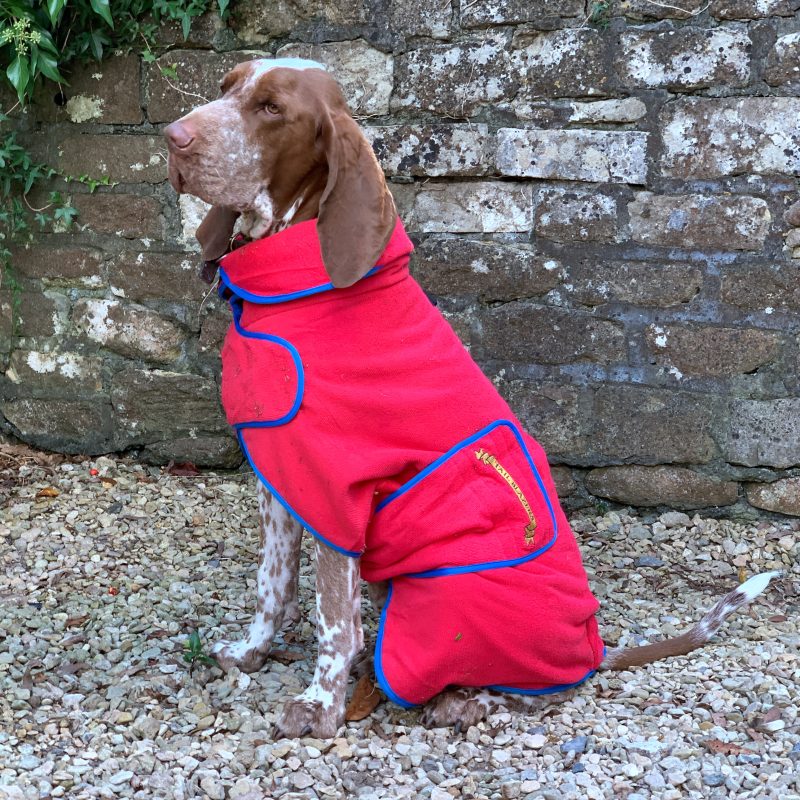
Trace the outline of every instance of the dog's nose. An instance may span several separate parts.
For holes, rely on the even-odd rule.
[[[168,141],[168,144],[179,149],[184,149],[190,145],[194,140],[195,136],[193,131],[182,121],[179,120],[167,126],[164,130],[164,134]]]

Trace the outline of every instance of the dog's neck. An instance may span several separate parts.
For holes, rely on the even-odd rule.
[[[242,213],[238,223],[238,231],[249,240],[256,240],[273,235],[295,224],[316,218],[319,214],[320,202],[324,189],[326,176],[313,176],[287,197],[274,197],[265,190],[257,198],[253,208]]]

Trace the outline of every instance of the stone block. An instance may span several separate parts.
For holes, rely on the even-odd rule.
[[[15,350],[10,357],[6,375],[12,384],[23,387],[26,392],[41,390],[49,391],[66,389],[79,395],[100,392],[102,388],[102,359],[71,352],[43,352],[27,350]]]
[[[428,238],[416,249],[412,261],[412,273],[427,292],[437,295],[477,297],[481,302],[504,301],[544,294],[559,283],[560,265],[557,261],[535,254],[529,247],[453,238]]]
[[[781,263],[766,265],[730,265],[722,268],[720,294],[722,302],[744,309],[770,312],[774,310],[793,311],[800,310],[800,267],[791,264]]]
[[[630,97],[621,99],[601,100],[586,102],[571,102],[571,111],[568,122],[590,123],[612,123],[635,122],[642,118],[647,112],[647,107],[644,102],[637,98]]]
[[[87,229],[97,233],[112,235],[129,239],[138,238],[163,239],[162,211],[160,202],[154,197],[125,194],[73,194],[72,203],[78,210],[77,225],[82,229]]]
[[[173,321],[145,307],[107,299],[82,299],[75,304],[72,320],[78,330],[90,341],[128,358],[140,358],[160,363],[169,363],[178,358],[186,338],[184,330]]]
[[[726,454],[729,461],[748,466],[766,466],[786,468],[800,465],[800,398],[784,398],[771,400],[732,399],[730,407],[730,429]]]
[[[702,270],[687,264],[647,262],[610,262],[603,258],[591,258],[569,267],[566,281],[571,287],[572,296],[580,303],[595,306],[611,303],[624,303],[662,308],[688,303],[700,292],[703,282]]]
[[[625,86],[633,88],[664,88],[675,90],[706,88],[720,84],[731,87],[747,86],[750,75],[750,52],[751,44],[746,27],[735,25],[708,29],[689,26],[664,31],[630,30],[621,34],[619,47],[616,51],[615,68]]]
[[[636,20],[671,19],[686,20],[691,18],[692,7],[687,10],[682,10],[680,6],[666,3],[655,3],[650,0],[611,0],[610,11],[612,16],[622,16]]]
[[[151,183],[161,183],[167,179],[166,156],[166,144],[162,137],[149,135],[117,134],[90,134],[86,133],[58,137],[38,135],[32,138],[32,148],[36,156],[62,172],[72,175],[87,174],[95,179],[107,177],[113,182],[124,184]]]
[[[178,198],[179,216],[181,227],[181,233],[178,238],[179,243],[188,251],[200,252],[200,247],[195,236],[197,230],[211,206],[198,198],[182,193]]]
[[[711,16],[724,20],[731,19],[756,19],[777,16],[791,16],[800,6],[799,0],[711,0],[710,7]]]
[[[69,85],[63,86],[63,94],[67,99],[66,103],[57,104],[54,99],[58,90],[51,82],[41,85],[36,93],[34,109],[37,119],[46,122],[60,122],[114,124],[140,124],[144,118],[140,94],[140,68],[138,56],[126,55],[105,59],[100,63],[93,61],[88,64],[76,66],[69,75]]]
[[[246,42],[261,44],[271,39],[283,37],[290,33],[294,36],[310,36],[337,32],[341,38],[342,29],[358,28],[372,21],[372,4],[366,0],[349,0],[343,3],[338,0],[276,0],[267,4],[259,3],[233,4],[232,13],[233,27],[239,38]]]
[[[113,449],[112,439],[111,406],[104,397],[91,400],[23,398],[0,403],[0,412],[13,427],[15,435],[24,441],[38,447],[59,452],[76,453],[91,455],[108,452]]]
[[[283,47],[276,53],[277,57],[300,57],[317,61],[327,66],[339,84],[354,116],[366,116],[387,114],[389,110],[389,99],[392,92],[393,81],[394,57],[375,49],[361,39],[352,41],[317,44],[290,44]]]
[[[531,187],[525,183],[502,182],[482,182],[460,183],[426,183],[415,196],[410,217],[406,217],[409,230],[427,233],[478,233],[525,232],[531,229],[533,222],[532,216]]]
[[[645,338],[652,361],[657,364],[670,367],[682,374],[724,377],[753,372],[776,359],[780,353],[781,339],[779,333],[748,328],[731,328],[714,326],[680,325],[650,325],[646,331]]]
[[[749,503],[755,507],[769,511],[795,516],[800,516],[800,477],[780,479],[772,483],[760,484],[751,483],[746,485],[746,496]]]
[[[627,346],[623,325],[600,319],[591,314],[519,301],[483,310],[479,316],[481,325],[480,352],[482,358],[531,364],[569,364],[583,362],[606,364],[627,362]]]
[[[580,0],[540,0],[534,3],[529,0],[481,0],[480,2],[464,4],[461,11],[461,25],[465,28],[479,28],[497,25],[511,25],[533,23],[549,27],[561,17],[573,17],[582,16],[584,12],[584,3]]]
[[[513,96],[518,87],[517,71],[513,66],[504,41],[498,38],[487,37],[479,40],[466,40],[456,45],[442,44],[422,46],[398,56],[395,66],[395,82],[391,106],[396,112],[411,108],[416,115],[421,110],[456,118],[469,117],[481,106],[508,99]]]
[[[163,464],[173,461],[177,463],[190,462],[201,468],[235,469],[241,465],[244,459],[237,439],[232,435],[187,437],[177,438],[151,443],[144,447],[140,457],[144,461],[148,463]]]
[[[577,484],[573,477],[570,469],[566,467],[552,466],[551,471],[552,477],[556,487],[557,494],[559,498],[566,498],[572,495],[577,489]]]
[[[429,36],[435,38],[447,38],[450,32],[452,21],[453,6],[451,0],[394,0],[390,5],[390,22],[393,31],[405,37],[416,36]]]
[[[199,277],[200,263],[199,257],[189,256],[180,253],[124,252],[113,260],[108,269],[108,280],[112,289],[117,296],[138,302],[146,300],[165,300],[183,303],[200,302],[210,289]]]
[[[610,93],[611,85],[607,59],[610,38],[607,34],[585,28],[553,31],[534,35],[524,34],[515,39],[522,78],[523,90],[517,100],[533,97],[565,97],[602,96]]]
[[[67,297],[57,292],[22,292],[19,297],[19,301],[16,316],[16,331],[19,336],[30,338],[44,338],[63,335],[67,329],[68,319],[69,301]]]
[[[234,36],[233,32],[220,17],[216,6],[212,5],[212,9],[198,16],[192,18],[192,22],[188,37],[184,38],[181,23],[177,20],[166,19],[163,15],[153,35],[154,42],[160,47],[166,48],[175,47],[177,43],[186,48],[225,49],[230,48],[230,41]],[[240,5],[246,7],[250,15],[254,14],[261,4],[251,4],[247,3],[239,4],[234,3],[232,10],[234,16]],[[270,4],[270,8],[274,8],[274,4]],[[232,22],[232,16],[227,21]]]
[[[542,446],[550,458],[568,459],[580,459],[586,449],[586,415],[584,411],[585,399],[581,390],[570,386],[547,384],[538,381],[516,379],[497,381],[497,388],[519,418],[525,428]]]
[[[613,460],[655,464],[674,463],[707,463],[718,455],[718,449],[712,434],[712,426],[720,416],[719,400],[715,396],[647,387],[607,385],[600,387],[596,394],[592,417],[594,424],[589,441],[595,464]]]
[[[41,280],[49,285],[68,286],[78,285],[91,288],[105,285],[105,279],[103,263],[104,256],[101,250],[87,247],[50,247],[37,245],[29,248],[16,248],[12,253],[12,267],[23,277],[36,280]]]
[[[493,160],[494,137],[488,133],[488,125],[402,125],[367,127],[363,130],[386,174],[391,176],[406,175],[425,177],[457,176],[479,176],[488,174]]]
[[[219,399],[219,391],[215,381],[195,374],[128,368],[113,376],[111,388],[111,400],[120,437],[127,445],[170,441],[180,438],[221,433],[228,430]]]
[[[535,234],[544,238],[567,243],[588,241],[613,243],[621,241],[625,236],[618,228],[619,211],[616,197],[608,192],[579,190],[565,187],[541,189],[535,216]]]
[[[201,320],[200,336],[198,342],[198,346],[201,353],[219,354],[223,343],[232,321],[231,312],[226,303],[220,303],[209,308],[209,303],[205,307],[205,312]]]
[[[147,112],[149,121],[154,123],[171,122],[178,119],[196,107],[217,98],[219,94],[219,86],[224,75],[239,63],[259,57],[258,53],[246,52],[215,53],[207,50],[171,50],[146,67],[147,82],[149,97]],[[178,78],[165,78],[161,73],[161,68],[175,68]],[[161,147],[166,152],[166,144]]]
[[[737,501],[738,487],[735,482],[717,480],[697,472],[681,467],[631,465],[596,469],[588,473],[585,485],[591,494],[636,507],[668,506],[675,509],[688,510],[732,505]]]
[[[647,177],[646,151],[647,147],[647,133],[632,131],[554,130],[516,129],[502,128],[497,133],[497,168],[501,175],[595,182],[644,184]]]
[[[797,91],[800,87],[800,33],[791,33],[778,38],[767,57],[765,73],[765,81],[772,86],[782,86]]]
[[[683,179],[712,178],[731,175],[764,174],[800,175],[800,131],[796,124],[800,111],[800,97],[746,97],[742,98],[705,98],[683,99],[667,103],[658,118],[663,140],[661,168],[664,175]]]
[[[416,199],[420,186],[415,183],[400,183],[390,182],[389,188],[395,203],[398,215],[404,222],[407,229],[411,230],[414,223],[412,216]]]
[[[749,196],[719,196],[697,195],[666,196],[641,191],[628,206],[632,238],[642,244],[715,250],[760,250],[769,231],[771,216],[767,203],[763,199]]]

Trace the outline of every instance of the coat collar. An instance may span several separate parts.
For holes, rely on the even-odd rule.
[[[220,262],[220,278],[223,286],[243,300],[261,304],[281,303],[323,292],[335,290],[324,268],[315,218],[292,226],[274,235],[250,243],[226,255]],[[398,218],[390,240],[376,265],[365,277],[395,265],[406,265],[414,247]]]

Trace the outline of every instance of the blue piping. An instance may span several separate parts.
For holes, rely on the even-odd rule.
[[[393,592],[393,581],[389,579],[389,588],[386,600],[381,612],[374,656],[374,667],[377,681],[381,689],[391,701],[404,708],[413,708],[422,705],[409,702],[398,695],[391,687],[383,669],[382,660],[382,647],[386,622],[389,606]],[[574,683],[556,685],[538,689],[525,689],[500,685],[490,685],[482,688],[503,692],[532,696],[555,694],[579,686],[591,677],[598,670],[592,669]]]
[[[237,333],[244,337],[262,340],[277,344],[289,351],[297,374],[297,388],[293,405],[287,413],[281,417],[273,420],[236,423],[233,427],[237,432],[244,428],[261,428],[276,427],[287,423],[293,419],[298,412],[302,402],[305,386],[304,369],[300,355],[296,348],[287,340],[272,334],[248,331],[240,325],[242,310],[241,299],[233,297],[230,303],[233,315],[233,320]]]
[[[297,521],[317,539],[332,549],[349,557],[355,558],[360,557],[362,553],[359,551],[349,551],[333,543],[317,531],[293,509],[283,497],[267,479],[259,469],[251,457],[248,449],[243,437],[243,430],[237,430],[237,436],[242,450],[250,465],[259,479],[295,520]]]
[[[336,289],[331,282],[293,292],[273,295],[265,295],[253,293],[243,289],[232,282],[221,265],[219,271],[221,282],[235,295],[242,299],[252,303],[266,305],[283,303]],[[382,266],[377,265],[364,275],[362,279],[374,275]]]
[[[374,668],[379,685],[383,691],[390,700],[404,708],[412,708],[416,705],[405,700],[393,691],[383,670],[382,661],[382,648],[386,619],[389,606],[393,591],[393,581],[389,580],[389,587],[387,597],[380,615],[379,625],[374,657]]]
[[[517,566],[541,555],[554,545],[557,539],[558,531],[557,520],[550,499],[525,443],[516,425],[507,420],[497,420],[466,439],[461,441],[380,502],[376,508],[377,513],[390,503],[408,491],[461,450],[484,436],[500,425],[510,429],[520,445],[547,506],[553,528],[553,535],[547,543],[537,550],[515,559],[452,567],[446,567],[414,573],[409,573],[406,577],[427,578],[468,573],[506,567]]]
[[[317,531],[297,513],[267,479],[255,463],[244,440],[243,431],[249,428],[265,428],[276,427],[287,423],[295,417],[302,403],[305,385],[303,364],[298,351],[289,341],[275,335],[248,331],[241,326],[242,299],[234,293],[230,302],[236,332],[245,337],[263,340],[275,343],[286,348],[292,357],[297,374],[298,384],[294,402],[288,413],[277,419],[266,421],[257,421],[237,423],[234,426],[241,449],[258,478],[294,519],[298,522],[316,538],[332,549],[349,557],[358,558],[362,553],[358,551],[349,551],[333,543]]]

